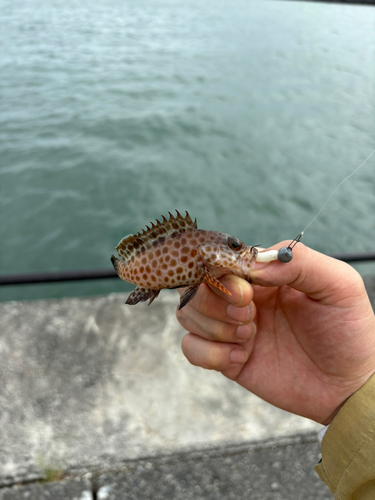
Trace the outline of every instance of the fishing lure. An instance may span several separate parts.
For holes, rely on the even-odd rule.
[[[137,286],[127,299],[126,304],[133,305],[149,299],[150,305],[159,294],[161,289],[172,289],[182,287],[187,287],[181,295],[179,309],[185,306],[196,294],[201,283],[209,283],[230,296],[231,294],[218,279],[225,274],[233,273],[249,281],[249,273],[256,261],[268,261],[278,259],[278,254],[277,250],[261,252],[254,246],[249,247],[243,241],[230,235],[223,233],[198,229],[196,220],[193,221],[188,213],[184,217],[176,210],[177,215],[173,216],[169,211],[170,218],[168,220],[162,215],[162,222],[158,220],[145,230],[140,231],[135,235],[129,235],[122,239],[116,248],[119,258],[112,255],[111,261],[119,277],[124,280]]]

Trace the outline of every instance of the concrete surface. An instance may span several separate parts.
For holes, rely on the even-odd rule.
[[[318,460],[319,446],[315,441],[315,433],[321,426],[310,421],[276,409],[215,372],[208,372],[190,365],[179,350],[184,332],[175,319],[174,311],[178,301],[176,292],[163,291],[150,308],[143,303],[134,307],[124,306],[126,295],[42,301],[0,303],[0,500],[18,498],[63,498],[88,500],[92,498],[242,498],[253,489],[250,499],[309,498],[292,494],[293,484],[298,489],[296,467],[307,481],[314,481],[314,498],[331,498],[311,467]],[[375,301],[375,278],[365,280],[374,307]],[[36,484],[41,479],[59,479],[69,477],[56,483]],[[266,444],[273,441],[282,459],[275,459],[274,449]],[[219,449],[214,462],[209,451],[213,446]],[[154,495],[147,492],[146,484],[154,485]],[[242,445],[253,451],[237,452]],[[140,483],[144,485],[142,496],[138,496]],[[155,496],[160,487],[166,496]],[[219,479],[214,473],[215,467],[221,470]],[[293,439],[287,447],[284,439]],[[281,489],[271,486],[277,483]]]
[[[94,500],[91,482],[87,479],[78,477],[73,479],[66,479],[56,482],[56,481],[45,483],[35,483],[24,485],[17,485],[12,487],[8,487],[0,489],[0,500],[19,500],[23,499],[32,500]]]
[[[314,433],[288,438],[279,438],[258,443],[219,447],[156,457],[145,460],[137,460],[131,461],[116,470],[96,474],[88,473],[81,479],[66,479],[58,483],[28,484],[0,489],[0,500],[17,500],[25,498],[32,500],[52,498],[56,500],[163,500],[167,499],[182,500],[327,500],[333,499],[326,485],[320,481],[313,468],[319,453],[319,446]]]
[[[152,460],[140,462],[116,474],[112,473],[101,475],[97,483],[97,498],[112,500],[160,500],[164,499],[187,500],[249,500],[283,500],[288,499],[312,500],[333,499],[326,485],[320,481],[313,468],[319,454],[320,446],[315,435],[308,434],[303,436],[288,438],[280,438],[259,444],[221,447],[215,450],[190,453],[173,457],[173,460]]]

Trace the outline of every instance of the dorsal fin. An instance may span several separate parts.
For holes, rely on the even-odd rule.
[[[119,257],[125,262],[127,262],[133,258],[133,256],[151,247],[157,242],[161,242],[168,238],[172,238],[181,233],[197,229],[197,224],[196,219],[193,221],[187,211],[185,218],[176,210],[177,216],[173,216],[169,211],[170,218],[168,220],[162,215],[162,222],[156,219],[156,225],[151,221],[151,227],[146,226],[147,230],[143,229],[135,235],[129,235],[123,238],[116,247]]]

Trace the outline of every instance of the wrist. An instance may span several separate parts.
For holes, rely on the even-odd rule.
[[[360,389],[360,387],[355,391],[342,402],[327,419],[321,422],[321,424],[325,426],[329,426],[333,420],[340,410],[355,392]]]
[[[361,379],[356,388],[350,392],[350,393],[336,408],[330,415],[330,416],[323,421],[320,422],[322,425],[327,426],[330,424],[339,412],[340,410],[354,394],[358,391],[375,375],[375,371],[371,369],[371,372],[363,377]]]

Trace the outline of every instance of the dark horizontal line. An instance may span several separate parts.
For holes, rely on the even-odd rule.
[[[361,253],[350,253],[332,254],[331,257],[348,263],[355,262],[375,261],[375,252],[365,252]]]
[[[104,279],[117,278],[116,272],[110,268],[105,269],[70,270],[66,271],[44,272],[14,274],[0,275],[0,285],[17,285],[45,283],[71,281],[78,281]],[[367,253],[357,253],[335,254],[331,256],[337,259],[348,263],[355,262],[375,261],[375,252],[369,252]]]
[[[49,272],[40,272],[16,274],[0,275],[0,285],[16,285],[27,284],[46,283],[53,282],[76,281],[116,278],[117,276],[116,272],[112,269],[108,268],[109,269],[98,269],[76,270]]]

